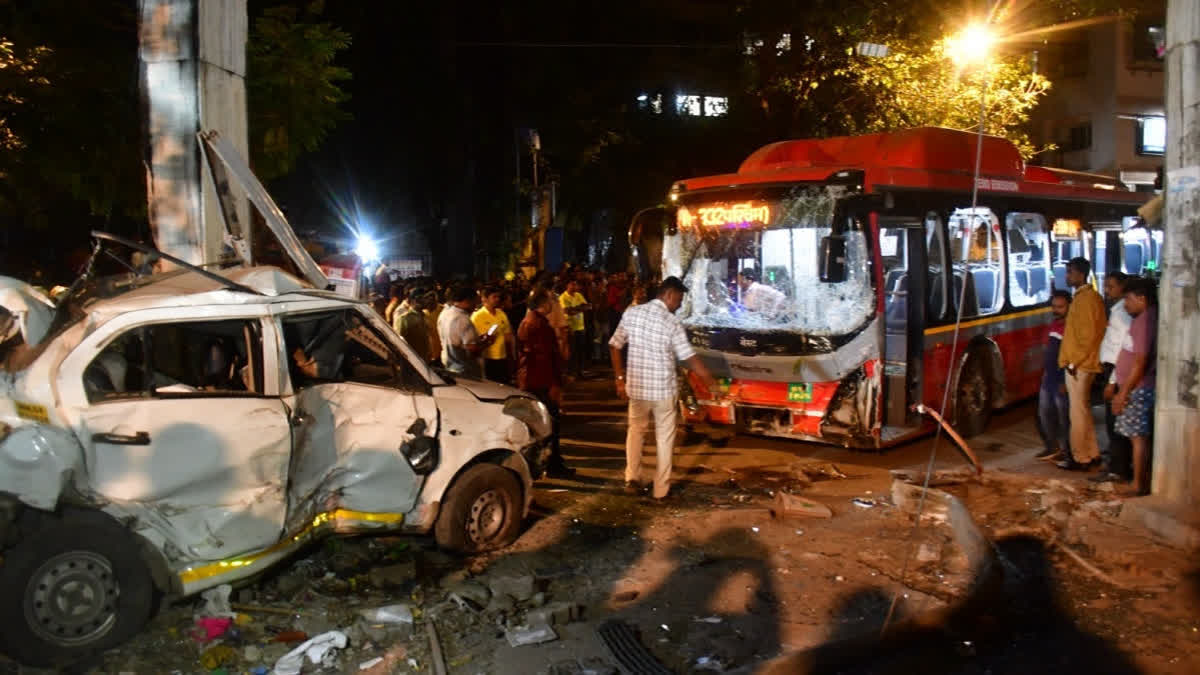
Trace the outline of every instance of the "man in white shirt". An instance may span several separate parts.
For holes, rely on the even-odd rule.
[[[441,357],[445,368],[453,373],[482,378],[481,356],[483,350],[493,342],[493,336],[479,336],[470,318],[470,314],[478,303],[478,293],[472,288],[464,286],[451,290],[450,302],[438,318],[438,331],[442,348]]]
[[[654,418],[657,453],[657,464],[653,487],[654,499],[664,499],[669,493],[678,410],[677,397],[676,361],[682,361],[712,390],[716,389],[715,381],[688,342],[684,328],[674,315],[688,289],[677,277],[669,277],[660,284],[657,298],[647,303],[630,307],[625,311],[609,344],[611,358],[616,377],[616,389],[619,396],[629,400],[629,420],[626,444],[625,488],[627,492],[637,491],[645,433],[652,413]],[[622,349],[628,345],[628,363],[622,358]]]
[[[1100,359],[1103,370],[1102,381],[1109,384],[1116,383],[1115,366],[1130,329],[1132,317],[1125,308],[1125,289],[1129,276],[1119,271],[1113,271],[1105,275],[1104,290],[1106,298],[1110,303],[1107,328],[1100,348]],[[1131,462],[1131,440],[1115,432],[1116,415],[1112,411],[1111,396],[1106,396],[1106,429],[1109,443],[1101,454],[1102,464],[1100,472],[1089,479],[1095,482],[1105,482],[1115,480],[1127,480],[1132,471]]]
[[[770,286],[760,283],[760,275],[758,270],[754,268],[744,268],[738,272],[737,282],[741,292],[741,303],[747,310],[761,313],[768,317],[773,317],[782,309],[786,299],[785,294]]]

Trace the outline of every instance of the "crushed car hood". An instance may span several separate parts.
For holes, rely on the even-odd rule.
[[[484,401],[502,401],[511,396],[525,394],[521,391],[509,386],[490,381],[472,379],[459,375],[455,375],[455,384],[467,390],[477,398]]]

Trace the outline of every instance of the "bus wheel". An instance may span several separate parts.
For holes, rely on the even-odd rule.
[[[955,400],[955,428],[965,439],[983,433],[989,423],[992,412],[992,396],[991,385],[984,356],[977,352],[973,352],[968,357],[959,374]]]

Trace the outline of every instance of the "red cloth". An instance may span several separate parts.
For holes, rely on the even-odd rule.
[[[607,304],[608,308],[619,313],[623,312],[626,307],[625,300],[626,287],[622,284],[616,283],[610,283],[607,290]]]
[[[561,385],[563,370],[562,357],[558,347],[557,335],[547,319],[540,313],[531,309],[527,312],[518,329],[518,346],[519,344],[517,382],[519,388],[526,391],[549,388]]]

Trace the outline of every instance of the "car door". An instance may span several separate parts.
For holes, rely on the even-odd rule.
[[[438,415],[428,382],[416,364],[421,362],[372,312],[358,305],[332,309],[290,313],[280,316],[277,325],[283,337],[283,358],[288,364],[289,403],[297,439],[289,472],[289,524],[298,526],[337,509],[369,513],[405,514],[414,507],[425,479],[417,475],[399,450],[402,444],[419,435],[437,439]]]
[[[149,521],[189,559],[216,560],[267,547],[280,538],[286,510],[286,475],[291,446],[291,430],[286,407],[275,392],[266,392],[264,375],[263,320],[257,317],[205,320],[166,319],[134,313],[118,318],[123,326],[108,326],[86,340],[65,362],[61,371],[82,400],[73,423],[85,447],[91,488],[104,498],[120,504]]]

